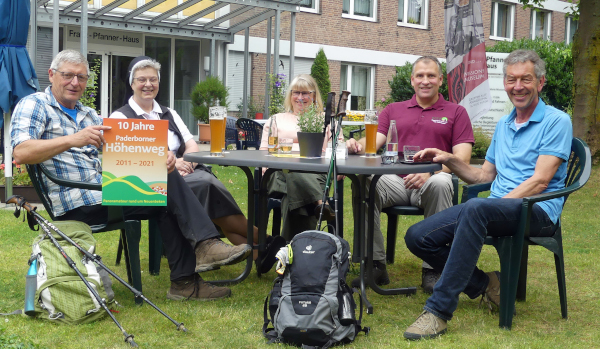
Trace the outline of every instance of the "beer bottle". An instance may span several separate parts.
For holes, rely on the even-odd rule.
[[[268,151],[269,153],[273,153],[277,152],[278,140],[278,132],[276,118],[274,114],[271,118],[270,123],[268,137]]]

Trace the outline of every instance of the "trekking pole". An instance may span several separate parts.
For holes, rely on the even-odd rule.
[[[105,299],[102,299],[95,289],[91,285],[77,267],[74,261],[69,257],[53,235],[47,225],[39,224],[45,234],[51,241],[65,259],[67,263],[76,273],[81,279],[99,304],[104,309],[121,331],[124,336],[125,342],[130,344],[133,347],[139,347],[133,340],[134,336],[132,334],[128,334],[113,315],[106,305]],[[40,215],[35,212],[35,208],[31,206],[21,197],[21,207],[26,209],[29,213],[33,213],[35,218]],[[13,195],[6,203],[13,203],[17,204],[18,200]],[[21,212],[18,209],[14,211],[17,219]],[[59,233],[63,238],[65,237]]]
[[[157,306],[149,300],[139,291],[127,283],[103,263],[100,256],[91,253],[80,246],[57,228],[51,223],[38,213],[36,211],[36,207],[32,207],[22,196],[15,196],[10,197],[7,203],[14,203],[18,207],[24,208],[29,214],[33,216],[41,227],[45,228],[44,231],[49,227],[62,237],[66,241],[70,243],[74,246],[88,258],[98,265],[98,266],[106,271],[114,278],[130,290],[136,298],[140,298],[148,304],[173,323],[179,331],[188,332],[183,323],[179,323],[170,317]],[[17,219],[21,211],[15,210],[15,215]]]

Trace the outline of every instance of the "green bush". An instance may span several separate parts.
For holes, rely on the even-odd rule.
[[[473,158],[484,159],[491,142],[491,137],[486,134],[480,127],[474,127],[473,132],[475,140],[474,144],[472,148],[472,152],[471,157]]]
[[[331,84],[329,78],[329,68],[326,56],[322,47],[318,52],[311,68],[311,75],[315,80],[318,86],[321,95],[324,103],[327,99],[327,96],[331,89]]]
[[[228,106],[227,98],[229,94],[229,88],[224,85],[218,77],[214,76],[210,76],[203,81],[197,83],[190,95],[192,106],[192,115],[201,122],[208,123],[209,119],[209,107],[216,106]]]
[[[400,102],[411,99],[414,94],[414,89],[411,84],[412,63],[408,62],[405,65],[396,67],[396,73],[388,83],[391,89],[390,94],[390,98],[386,98],[380,102],[382,103]],[[443,83],[439,90],[439,92],[443,95],[444,99],[448,100],[448,85],[446,79],[446,64],[442,62],[442,73],[444,77]]]
[[[571,46],[561,42],[554,42],[536,38],[535,40],[527,39],[522,39],[510,42],[506,41],[497,42],[494,46],[485,48],[489,52],[503,52],[508,53],[518,49],[527,49],[536,51],[546,64],[546,83],[540,95],[544,102],[566,112],[573,101],[573,62]]]

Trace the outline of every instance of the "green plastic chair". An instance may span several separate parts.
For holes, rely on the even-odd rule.
[[[96,225],[90,227],[93,233],[97,233],[118,230],[121,232],[120,237],[123,243],[123,249],[125,253],[126,266],[128,281],[134,288],[141,292],[142,288],[139,246],[141,235],[141,221],[124,219],[122,207],[118,206],[108,206],[108,224]],[[100,191],[102,188],[101,184],[87,183],[62,179],[57,177],[41,164],[27,165],[27,169],[35,189],[51,219],[55,220],[53,213],[51,200],[49,199],[48,192],[41,177],[43,173],[49,180],[62,186]],[[150,250],[150,255],[149,257],[151,269],[157,262],[159,267],[162,250],[162,240],[158,229],[150,232],[149,237],[152,245],[156,246],[156,242],[152,243],[158,239],[160,243],[159,247]],[[144,300],[135,298],[136,304],[142,304]]]
[[[386,251],[386,260],[388,264],[393,264],[395,257],[395,247],[397,239],[398,223],[398,215],[424,215],[424,210],[418,207],[412,206],[395,205],[390,207],[385,208],[381,211],[388,215]],[[452,183],[454,192],[452,201],[454,206],[458,204],[458,191],[459,187],[458,183],[459,179],[456,175],[452,174]]]
[[[529,197],[523,198],[519,227],[515,235],[499,237],[486,237],[485,244],[494,246],[499,254],[501,270],[501,288],[499,320],[499,327],[510,329],[512,325],[512,321],[515,310],[515,300],[526,301],[527,266],[529,245],[535,245],[544,247],[554,253],[556,271],[561,308],[562,317],[567,319],[567,302],[561,227],[560,223],[553,237],[529,237],[529,221],[534,203],[560,197],[565,197],[565,204],[570,194],[584,186],[591,174],[591,156],[590,149],[584,141],[578,138],[573,138],[570,158],[567,166],[567,176],[564,189],[548,193],[540,194]],[[463,186],[463,193],[461,202],[477,197],[479,193],[490,190],[491,183],[483,183]]]

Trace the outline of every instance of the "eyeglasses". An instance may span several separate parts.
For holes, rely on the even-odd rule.
[[[133,80],[135,80],[139,82],[141,84],[146,84],[147,81],[150,81],[151,84],[154,85],[158,84],[159,80],[157,77],[152,77],[148,79],[149,78],[144,77],[141,77],[137,78],[133,78]]]
[[[69,72],[65,72],[59,71],[56,69],[52,69],[56,72],[60,73],[63,79],[64,79],[69,82],[71,82],[75,76],[77,76],[78,82],[81,83],[86,83],[90,77],[90,75],[86,74],[76,74]]]
[[[316,92],[314,91],[292,91],[292,95],[295,97],[299,97],[301,95],[305,98],[310,97],[310,94]]]

